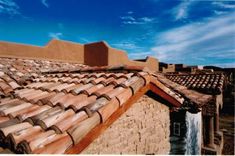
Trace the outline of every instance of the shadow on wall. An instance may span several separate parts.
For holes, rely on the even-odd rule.
[[[110,47],[107,43],[103,41],[99,42],[91,43],[83,45],[81,44],[53,39],[46,46],[42,47],[22,44],[6,42],[0,42],[0,56],[5,57],[12,57],[32,59],[55,60],[65,62],[73,62],[85,64],[91,66],[96,66],[117,65],[121,65],[119,64],[134,66],[143,66],[148,68],[153,71],[158,71],[158,60],[152,57],[148,57],[143,61],[137,61],[129,60],[126,52]]]

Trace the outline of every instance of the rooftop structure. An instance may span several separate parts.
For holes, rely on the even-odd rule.
[[[0,142],[2,147],[9,149],[13,152],[18,153],[45,153],[49,154],[60,153],[77,153],[89,151],[94,151],[97,144],[93,143],[96,139],[101,140],[98,144],[106,145],[109,140],[102,140],[106,133],[106,129],[111,127],[115,121],[119,121],[125,112],[138,104],[135,103],[147,93],[151,94],[154,98],[158,97],[165,102],[154,103],[167,112],[163,118],[157,117],[163,123],[167,123],[167,114],[173,111],[185,110],[194,113],[202,111],[203,119],[203,130],[202,153],[220,153],[222,149],[216,150],[218,145],[221,149],[222,137],[218,128],[218,111],[222,104],[220,103],[223,84],[223,74],[199,75],[166,75],[156,72],[157,66],[156,67],[157,60],[149,57],[144,61],[130,61],[125,53],[107,46],[105,42],[100,42],[82,45],[58,41],[54,40],[45,47],[35,47],[5,43],[1,43],[0,54],[2,56],[0,64],[0,92],[1,96],[0,103]],[[140,128],[139,134],[142,139],[136,138],[134,145],[141,146],[139,143],[145,142],[147,131],[143,132],[143,126],[139,126]],[[134,153],[156,153],[161,145],[157,146],[155,145]],[[149,97],[145,102],[150,108],[144,108],[156,118],[157,113],[152,112]],[[162,137],[169,138],[168,130],[164,135],[161,133]],[[130,134],[124,131],[119,127],[119,133]],[[146,129],[151,129],[153,124],[148,124]],[[144,122],[148,122],[149,118],[141,118]],[[38,49],[43,52],[35,56]],[[55,55],[57,50],[63,57]],[[157,129],[167,129],[170,127],[165,126]],[[214,139],[220,139],[215,144]],[[214,131],[219,133],[214,136]],[[158,98],[153,101],[161,101]],[[111,143],[109,147],[116,145]],[[25,49],[25,53],[23,52],[21,48]],[[18,49],[21,53],[16,53]],[[113,151],[112,148],[107,153]],[[130,148],[126,147],[128,152]],[[74,54],[72,58],[70,54]],[[118,57],[118,61],[114,59]]]

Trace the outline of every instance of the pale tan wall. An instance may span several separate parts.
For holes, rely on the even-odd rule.
[[[84,63],[84,46],[80,44],[65,41],[53,40],[52,40],[44,47],[35,46],[19,44],[15,43],[5,42],[0,42],[0,56],[4,56],[24,58],[42,59],[53,60],[58,60],[70,62]]]
[[[159,61],[155,58],[151,57],[147,57],[146,61],[144,62],[139,61],[135,61],[129,60],[130,61],[126,64],[130,65],[141,66],[147,67],[152,71],[159,71]]]
[[[50,58],[55,58],[61,60],[67,60],[84,63],[84,46],[80,44],[76,43],[69,42],[65,41],[53,40],[45,47],[46,50],[45,55],[49,57]]]
[[[117,120],[107,129],[82,152],[82,154],[167,154],[170,150],[169,135],[170,137],[170,125],[169,108],[166,106],[150,98],[145,95]]]
[[[216,100],[216,106],[219,107],[220,105],[220,108],[223,108],[223,94],[222,93],[220,94],[215,96]]]
[[[129,62],[128,58],[127,53],[126,53],[123,51],[119,50],[109,47],[108,50],[108,64],[111,65],[127,64]]]
[[[151,57],[149,57],[148,56],[147,61],[146,63],[148,68],[153,71],[159,71],[159,60],[155,58]]]
[[[173,64],[168,64],[167,68],[163,67],[163,71],[161,72],[166,73],[171,72],[175,72],[175,65]]]
[[[145,66],[149,68],[150,70],[154,71],[158,71],[158,60],[152,57],[148,57],[145,62],[129,60],[127,54],[123,51],[112,48],[105,42],[101,41],[101,42],[92,43],[83,45],[76,43],[65,41],[57,40],[53,39],[55,40],[50,41],[47,45],[43,47],[28,45],[19,44],[7,42],[0,42],[0,56],[5,57],[14,57],[25,58],[38,59],[55,60],[69,62],[73,62],[85,64],[91,66],[121,65],[120,64],[124,65]]]

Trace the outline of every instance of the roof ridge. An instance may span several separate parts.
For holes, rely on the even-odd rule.
[[[141,71],[149,73],[151,73],[151,72],[147,67],[139,66],[134,66],[119,64],[120,65],[103,66],[84,67],[84,68],[72,70],[62,70],[48,71],[42,72],[42,74],[46,74],[59,73],[77,73],[86,72],[90,72],[99,71],[97,72],[104,71],[121,71],[119,70],[124,71],[132,72],[136,71],[134,72],[138,71],[137,72]]]

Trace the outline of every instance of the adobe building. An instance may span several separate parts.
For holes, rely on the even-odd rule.
[[[175,71],[178,72],[182,72],[186,73],[184,72],[189,73],[196,73],[197,69],[198,71],[198,66],[188,66],[184,64],[175,64]]]
[[[28,45],[14,43],[6,42],[0,42],[0,56],[5,57],[12,57],[32,59],[46,60],[66,62],[85,64],[91,66],[103,66],[118,65],[123,64],[123,65],[148,67],[151,71],[158,71],[158,60],[152,57],[148,57],[143,61],[139,61],[129,60],[127,54],[123,51],[115,49],[111,47],[104,41],[86,44],[83,45],[78,43],[71,42],[53,39],[47,45],[43,47]]]
[[[124,52],[111,48],[104,42],[100,42],[83,45],[62,41],[54,40],[44,47],[39,47],[7,43],[0,43],[0,143],[2,152],[45,154],[73,154],[77,153],[90,154],[174,154],[175,145],[180,143],[172,138],[176,135],[188,137],[182,138],[186,141],[195,140],[182,147],[191,146],[182,154],[221,154],[223,138],[218,128],[218,109],[222,106],[220,102],[223,83],[223,75],[219,74],[203,75],[167,75],[156,72],[158,68],[156,60],[150,57],[143,61],[130,61]],[[174,120],[174,113],[183,112],[181,120]],[[118,61],[114,60],[118,57]],[[195,133],[191,133],[193,129]]]
[[[159,62],[159,71],[163,73],[171,73],[175,72],[175,64],[168,64],[163,62]]]
[[[209,72],[205,70],[204,71],[197,66],[188,66],[184,64],[168,64],[163,62],[159,62],[159,71],[163,73],[192,73],[205,72]]]

